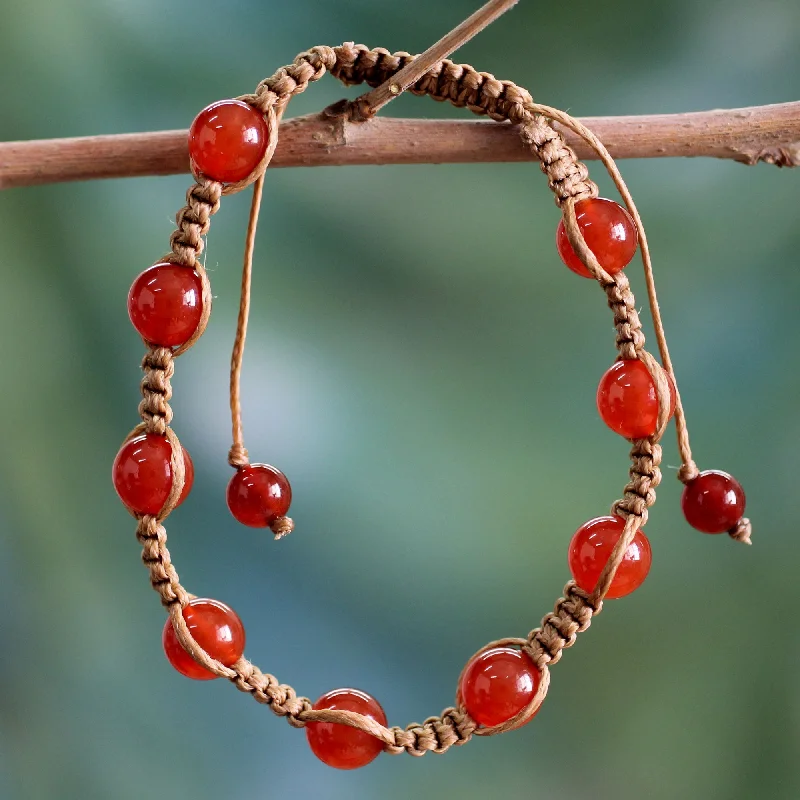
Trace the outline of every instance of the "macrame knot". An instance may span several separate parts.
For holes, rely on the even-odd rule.
[[[696,464],[692,459],[686,463],[682,464],[678,471],[677,476],[682,483],[686,484],[695,479],[700,474]]]
[[[751,545],[752,526],[749,518],[743,518],[728,532],[730,537],[736,541],[749,545]]]
[[[171,378],[174,374],[174,359],[173,352],[168,348],[159,347],[150,349],[144,357],[142,364],[144,375],[140,384],[141,393],[143,398],[139,405],[139,413],[143,421],[147,433],[166,434],[166,430],[172,420],[172,412],[169,402],[172,396]]]
[[[415,757],[420,757],[429,752],[441,754],[453,746],[459,746],[469,741],[478,725],[463,711],[455,708],[448,708],[443,711],[441,717],[431,717],[425,720],[423,724],[412,723],[405,728],[394,727],[390,729],[394,742],[385,744],[384,750],[392,754],[397,754],[404,751]]]
[[[616,346],[618,350],[620,359],[626,360],[638,358],[639,353],[644,349],[645,341],[640,319],[635,304],[635,300],[627,276],[621,272],[615,275],[609,284],[602,286],[605,290],[609,307],[613,311],[616,334]]]
[[[460,709],[450,707],[444,710],[439,718],[432,717],[425,721],[432,725],[443,748],[462,745],[469,741],[478,726],[470,716]]]
[[[564,650],[574,644],[578,633],[585,631],[590,625],[592,617],[602,610],[602,602],[593,603],[589,593],[577,586],[573,580],[564,587],[564,595],[555,604],[554,611],[547,614],[542,620],[540,627],[530,632],[527,638],[527,643],[524,648],[539,669],[558,662]]]
[[[661,482],[662,474],[659,468],[662,456],[661,446],[649,439],[634,440],[630,456],[632,463],[629,473],[631,479],[624,489],[624,497],[612,504],[611,513],[626,519],[630,514],[642,518],[642,524],[646,523],[648,514],[647,509],[655,503],[656,499],[655,489]]]
[[[228,461],[231,466],[237,469],[249,466],[249,454],[245,446],[242,443],[238,442],[233,444],[229,451],[228,457]]]
[[[270,527],[274,534],[275,541],[279,540],[290,534],[294,528],[294,523],[291,518],[283,516],[275,519],[270,525]]]
[[[257,702],[268,705],[276,715],[286,717],[291,726],[301,728],[306,724],[300,718],[304,712],[312,711],[311,701],[304,697],[298,697],[291,686],[280,684],[274,676],[264,673],[256,666],[243,657],[234,666],[235,675],[231,680],[240,691],[250,693]]]
[[[577,159],[575,152],[566,143],[562,135],[554,129],[546,118],[540,114],[526,115],[531,118],[521,125],[519,131],[523,142],[529,146],[539,161],[542,172],[546,175],[549,185],[555,196],[555,202],[560,208],[567,198],[572,198],[576,202],[585,199],[597,197],[599,193],[596,184],[589,179],[587,167]]]
[[[160,596],[162,604],[167,608],[178,602],[182,607],[188,600],[188,594],[180,584],[178,575],[171,561],[170,555],[166,545],[167,537],[165,527],[152,515],[144,515],[138,521],[136,534],[137,539],[142,546],[142,561],[148,568],[151,584]]]
[[[204,248],[203,238],[209,230],[211,216],[217,212],[224,189],[223,184],[195,174],[196,183],[187,190],[186,205],[178,213],[176,217],[177,228],[170,237],[170,244],[173,255],[168,259],[190,267],[197,266],[197,258]]]

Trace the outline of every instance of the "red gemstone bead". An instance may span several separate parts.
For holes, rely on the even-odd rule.
[[[614,201],[603,198],[581,200],[575,204],[575,215],[580,230],[587,245],[603,268],[610,274],[614,274],[622,270],[632,259],[637,249],[638,235],[633,219],[627,210]],[[569,269],[579,275],[589,278],[593,277],[570,244],[562,218],[557,229],[557,248],[560,256]]]
[[[128,311],[133,326],[148,343],[163,347],[181,346],[191,338],[197,328],[203,313],[202,282],[196,271],[188,267],[169,263],[162,263],[149,268],[140,274],[134,282],[128,296]]]
[[[592,592],[623,531],[625,523],[621,518],[608,516],[592,519],[581,527],[574,535],[569,546],[568,561],[570,570],[577,585],[588,592]],[[636,533],[632,542],[628,547],[612,581],[610,588],[606,595],[607,599],[621,598],[635,591],[644,581],[650,569],[652,557],[649,541],[640,528]]]
[[[715,534],[726,532],[732,529],[743,516],[745,508],[745,493],[738,481],[730,475],[722,471],[703,471],[685,486],[681,502],[684,515],[690,525],[701,532]]]
[[[368,733],[343,724],[322,722],[310,722],[305,725],[309,744],[314,754],[327,765],[341,769],[353,769],[362,767],[374,760],[383,749],[383,742]],[[314,710],[332,709],[356,712],[374,720],[384,726],[388,725],[385,714],[377,700],[362,691],[349,688],[344,688],[331,691],[320,697],[313,705]]]
[[[655,385],[644,363],[637,359],[616,361],[602,377],[597,390],[597,407],[603,421],[615,432],[628,439],[645,438],[651,436],[656,432],[658,413],[658,401]],[[675,389],[671,377],[667,374],[667,380],[670,390],[670,402],[669,417],[674,414],[676,399]]]
[[[521,711],[530,703],[538,687],[541,675],[529,656],[522,651],[509,647],[495,647],[478,654],[469,661],[463,673],[459,688],[459,696],[470,716],[480,725],[490,727],[504,723]]]
[[[169,495],[172,486],[171,445],[167,438],[156,434],[145,434],[136,437],[124,444],[118,453],[113,464],[112,477],[115,488],[120,498],[129,510],[135,514],[145,514],[156,515],[161,510]],[[191,490],[194,478],[194,466],[188,452],[183,448],[185,471],[184,486],[178,504],[183,503]]]
[[[256,110],[242,101],[234,100],[225,100],[213,104],[202,110],[192,123],[189,133],[189,153],[195,171],[213,180],[225,183],[235,183],[248,177],[261,161],[265,154],[268,142],[268,127],[262,115]]]
[[[228,606],[216,600],[204,598],[197,598],[190,601],[182,610],[183,617],[193,638],[208,655],[227,666],[231,666],[242,656],[245,646],[245,633],[243,625],[237,614]],[[171,620],[168,617],[162,633],[162,643],[165,654],[171,665],[184,676],[198,680],[210,680],[218,677],[197,663],[181,645],[175,633]]]
[[[260,464],[256,464],[237,469],[227,488],[227,503],[232,514],[242,524],[253,527],[267,527],[279,517],[285,516],[291,504],[292,494],[290,485],[284,474],[272,466]]]

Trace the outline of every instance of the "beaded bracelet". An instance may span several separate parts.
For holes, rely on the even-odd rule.
[[[305,727],[311,750],[328,765],[346,769],[364,766],[382,751],[419,756],[519,727],[532,719],[548,693],[549,669],[602,609],[603,598],[619,598],[632,592],[645,580],[652,557],[643,529],[660,480],[661,436],[674,415],[682,464],[677,475],[685,485],[681,507],[690,526],[707,533],[728,532],[734,539],[750,544],[750,522],[743,517],[745,498],[741,486],[728,474],[716,471],[699,472],[692,457],[684,414],[664,335],[644,227],[631,197],[609,153],[590,131],[564,112],[538,104],[519,86],[444,59],[408,89],[514,126],[539,162],[563,216],[557,228],[557,252],[574,273],[598,281],[613,312],[618,359],[600,380],[597,396],[598,412],[609,427],[631,442],[630,480],[608,516],[598,517],[579,528],[570,542],[568,560],[572,575],[554,609],[525,638],[505,638],[489,643],[468,661],[459,679],[455,705],[419,724],[390,728],[377,700],[356,689],[335,689],[312,703],[244,658],[245,632],[238,615],[222,602],[193,596],[182,587],[166,546],[165,518],[189,495],[193,479],[193,463],[172,429],[171,386],[175,359],[195,344],[206,327],[211,308],[209,279],[199,258],[212,215],[218,211],[221,197],[254,184],[244,263],[240,311],[231,369],[232,446],[228,460],[236,470],[227,490],[227,503],[236,520],[251,527],[270,527],[278,539],[292,531],[290,483],[279,470],[264,464],[251,464],[243,441],[239,385],[248,316],[253,249],[264,174],[277,145],[279,122],[290,99],[328,72],[346,84],[381,85],[412,61],[414,56],[346,43],[339,48],[315,47],[259,84],[254,94],[209,105],[194,121],[189,132],[190,165],[195,179],[170,240],[171,252],[135,279],[127,301],[131,321],[146,343],[139,424],[127,437],[113,464],[113,482],[121,500],[138,521],[137,534],[152,583],[169,613],[162,636],[167,659],[182,675],[200,680],[224,677],[297,727]],[[611,176],[627,208],[600,197],[585,168],[552,125],[553,121],[577,133],[595,150]],[[650,306],[663,367],[647,350],[633,294],[623,270],[639,246],[641,251]],[[357,102],[333,106],[328,113],[364,118]]]

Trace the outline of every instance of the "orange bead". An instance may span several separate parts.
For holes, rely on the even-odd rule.
[[[644,363],[637,359],[616,361],[604,374],[599,384],[596,398],[598,410],[603,421],[615,432],[628,439],[647,438],[656,432],[659,406],[655,385]],[[676,399],[675,387],[671,378],[667,373],[667,380],[670,391],[670,401],[669,418],[674,414]]]
[[[621,518],[608,516],[592,519],[581,527],[572,538],[569,548],[568,561],[570,570],[577,585],[588,592],[592,592],[615,546],[623,532],[625,522]],[[615,599],[628,595],[643,583],[650,569],[652,557],[649,541],[640,528],[636,533],[623,558],[616,572],[606,596],[607,599]]]
[[[183,617],[192,636],[199,646],[210,656],[224,665],[230,667],[242,656],[245,646],[245,633],[243,625],[237,614],[228,606],[216,600],[205,598],[197,598],[190,601],[182,610]],[[218,677],[195,661],[183,647],[176,636],[172,621],[168,617],[162,633],[162,643],[166,657],[174,668],[184,676],[197,680],[210,680]]]
[[[166,437],[155,434],[143,434],[132,439],[123,445],[115,459],[112,470],[112,477],[115,488],[121,500],[132,513],[156,515],[161,511],[172,489],[171,444]],[[177,505],[182,504],[192,489],[194,477],[194,469],[192,460],[187,450],[183,448],[185,473],[184,486]]]
[[[138,276],[131,287],[128,298],[128,311],[132,324],[145,341],[158,347],[171,347],[183,345],[195,333],[203,312],[202,283],[199,275],[192,268],[170,263],[162,263],[149,268]]]
[[[603,198],[594,198],[580,201],[575,204],[575,213],[578,226],[587,245],[605,271],[612,275],[620,271],[632,260],[638,246],[638,236],[635,224],[628,211],[616,202]],[[579,275],[589,278],[593,277],[570,244],[562,218],[557,227],[557,249],[560,256],[569,269]]]
[[[726,472],[711,470],[702,472],[685,486],[681,502],[684,515],[690,525],[701,532],[712,534],[724,533],[734,528],[744,514],[746,500],[744,490],[737,480]]]
[[[242,101],[234,100],[225,100],[213,104],[202,110],[192,123],[189,133],[189,155],[195,171],[213,180],[223,183],[234,183],[244,180],[254,171],[264,157],[268,143],[268,127],[262,115],[256,110]]]
[[[285,516],[289,509],[292,497],[291,487],[285,475],[270,465],[254,464],[237,469],[227,487],[227,504],[232,514],[240,523],[252,527],[268,527],[279,517]]]
[[[362,767],[374,760],[383,751],[383,742],[370,734],[352,727],[338,723],[318,722],[307,722],[306,727],[306,735],[313,753],[327,765],[340,769],[353,769]],[[387,725],[386,716],[381,706],[373,697],[359,690],[348,688],[332,690],[320,697],[313,705],[314,710],[332,709],[355,712],[371,718],[383,726]]]
[[[495,647],[478,654],[468,664],[463,674],[459,688],[459,694],[464,707],[473,719],[482,726],[491,727],[504,723],[520,712],[531,702],[540,682],[541,674],[526,653],[511,647]]]

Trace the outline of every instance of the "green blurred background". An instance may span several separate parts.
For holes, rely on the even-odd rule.
[[[329,770],[309,754],[304,735],[222,682],[192,683],[168,668],[159,645],[164,615],[140,562],[133,524],[112,492],[109,467],[123,435],[136,423],[141,343],[126,320],[125,295],[134,276],[164,252],[189,179],[185,176],[20,189],[0,193],[3,448],[0,463],[0,797],[33,799],[526,797],[565,800],[800,797],[800,639],[792,610],[798,563],[798,388],[798,172],[702,160],[623,162],[622,169],[648,226],[668,333],[700,466],[730,470],[744,483],[755,531],[753,548],[691,531],[680,515],[672,432],[665,442],[664,481],[648,527],[655,559],[647,584],[627,601],[614,601],[554,670],[550,695],[534,723],[520,731],[420,759],[383,757],[355,774]],[[275,170],[269,174],[255,268],[254,303],[244,382],[246,436],[251,455],[283,468],[294,485],[296,533],[278,545],[267,534],[238,526],[226,511],[227,366],[234,329],[247,196],[227,198],[210,234],[207,260],[216,301],[208,333],[177,366],[175,428],[194,458],[198,476],[191,501],[169,520],[170,548],[185,586],[233,605],[247,625],[249,658],[311,697],[350,684],[376,695],[394,725],[421,719],[451,703],[461,664],[489,639],[525,634],[549,610],[567,578],[566,546],[584,520],[605,513],[626,480],[627,446],[600,423],[594,404],[596,381],[615,356],[610,315],[597,288],[566,271],[554,252],[557,209],[535,164]],[[0,33],[0,139],[24,139],[186,127],[201,106],[245,91],[310,45],[348,40],[419,52],[473,10],[477,2],[353,2],[32,0],[4,6]],[[785,101],[800,94],[800,5],[794,0],[646,3],[618,0],[550,5],[526,0],[456,55],[578,115],[667,112]],[[293,102],[289,115],[311,112],[354,92],[327,78]],[[422,98],[403,97],[386,110],[393,115],[468,117]],[[627,270],[644,305],[639,259]]]

